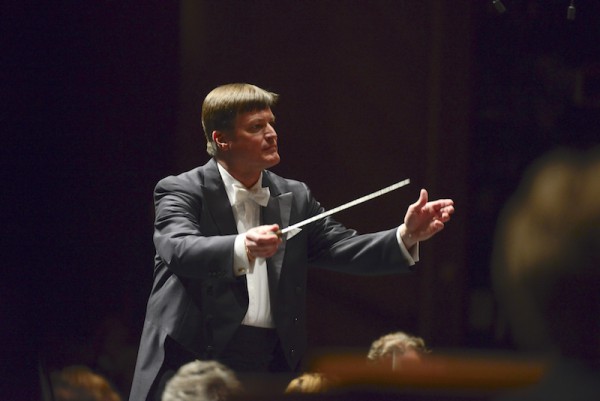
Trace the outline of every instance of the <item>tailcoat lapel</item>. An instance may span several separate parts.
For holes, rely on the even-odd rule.
[[[269,187],[271,195],[268,205],[262,209],[261,224],[278,224],[280,228],[284,228],[289,225],[292,202],[292,192],[281,193],[278,187],[273,184],[269,178],[268,174],[263,174],[263,187]],[[269,282],[271,301],[272,305],[277,305],[276,301],[279,278],[281,274],[287,241],[286,242],[285,236],[282,243],[279,247],[275,255],[267,260]]]
[[[218,235],[224,235],[237,234],[237,228],[230,202],[221,177],[216,164],[216,160],[212,159],[206,166],[204,174],[204,182],[201,189],[203,197],[206,201],[205,207],[210,215],[215,225],[218,229]]]
[[[201,187],[202,195],[206,202],[205,208],[218,230],[218,235],[228,235],[237,233],[237,227],[227,194],[215,160],[213,159],[206,166],[204,174],[204,182]],[[261,224],[278,224],[281,229],[289,226],[292,204],[292,192],[281,193],[279,188],[269,179],[269,173],[265,172],[262,183],[264,187],[269,187],[271,196],[266,207],[261,208]],[[276,305],[277,290],[283,264],[287,240],[284,238],[275,255],[267,260],[269,283],[272,304]]]

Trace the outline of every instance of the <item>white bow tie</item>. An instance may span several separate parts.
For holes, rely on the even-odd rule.
[[[261,206],[267,206],[270,195],[269,187],[264,187],[252,190],[249,190],[236,184],[234,185],[233,202],[234,205],[239,204],[243,202],[247,199],[251,199]]]

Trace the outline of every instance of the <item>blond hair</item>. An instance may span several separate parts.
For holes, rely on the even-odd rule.
[[[212,90],[205,98],[202,107],[202,124],[207,142],[207,151],[210,156],[215,156],[217,153],[217,148],[213,141],[212,134],[215,131],[229,131],[233,129],[236,117],[241,113],[256,110],[263,110],[271,107],[277,102],[279,95],[250,84],[244,83],[233,83],[220,86]]]

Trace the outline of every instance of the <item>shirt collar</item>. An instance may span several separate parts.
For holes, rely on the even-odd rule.
[[[235,183],[243,187],[245,186],[236,179],[217,161],[217,166],[225,187],[228,197],[230,204],[232,204],[234,190],[233,187]],[[259,178],[255,184],[249,189],[251,190],[257,188],[262,188],[262,180],[263,174],[261,171]]]

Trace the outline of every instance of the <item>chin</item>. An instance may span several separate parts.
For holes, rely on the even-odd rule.
[[[280,160],[280,158],[278,154],[277,154],[270,157],[266,160],[266,164],[269,166],[265,168],[269,168],[279,164]]]

